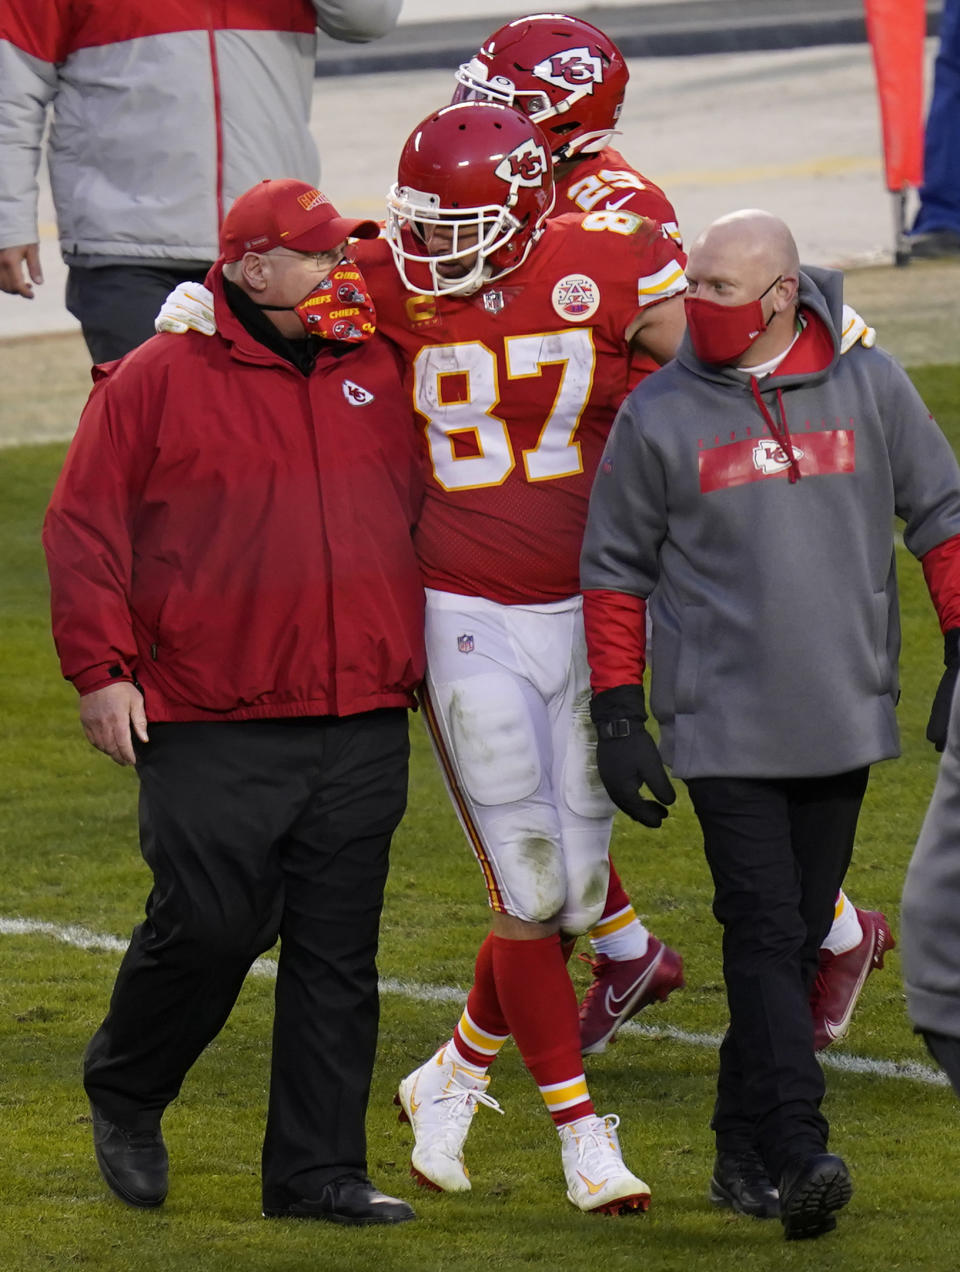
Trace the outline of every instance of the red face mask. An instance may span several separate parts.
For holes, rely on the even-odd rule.
[[[375,307],[360,270],[353,261],[344,260],[294,307],[259,306],[266,311],[291,310],[296,313],[308,334],[337,342],[359,343],[370,338],[375,332],[376,316]]]
[[[687,297],[684,301],[687,325],[694,351],[700,361],[710,364],[726,364],[736,361],[752,344],[768,326],[763,317],[761,300],[783,277],[779,276],[757,299],[740,305],[731,306],[695,297]]]

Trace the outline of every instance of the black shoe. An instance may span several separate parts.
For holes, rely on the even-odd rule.
[[[780,1211],[779,1194],[768,1175],[759,1153],[754,1148],[738,1153],[718,1151],[709,1188],[709,1200],[716,1206],[729,1206],[736,1212],[762,1219],[779,1217]]]
[[[105,1181],[114,1194],[129,1205],[141,1208],[153,1208],[162,1204],[168,1192],[168,1155],[159,1127],[146,1130],[127,1130],[108,1120],[96,1107],[91,1104],[94,1146],[97,1163]]]
[[[416,1214],[406,1202],[383,1194],[377,1190],[368,1179],[350,1176],[335,1179],[324,1185],[316,1197],[300,1198],[279,1207],[264,1203],[263,1214],[264,1218],[308,1218],[355,1226],[398,1223],[414,1219]]]
[[[853,1188],[848,1169],[841,1158],[833,1154],[823,1153],[804,1157],[794,1157],[787,1162],[780,1180],[780,1212],[786,1239],[802,1239],[816,1237],[834,1229],[837,1223],[833,1213],[847,1205],[852,1196]]]
[[[909,239],[910,256],[920,259],[940,259],[950,257],[960,257],[960,232],[948,229],[942,229],[920,233]]]

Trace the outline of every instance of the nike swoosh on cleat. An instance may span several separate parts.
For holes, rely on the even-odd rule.
[[[867,962],[862,973],[858,978],[855,990],[850,996],[850,1006],[837,1021],[824,1016],[824,1030],[833,1042],[843,1036],[849,1026],[853,1011],[864,983],[873,965],[872,960]]]
[[[662,957],[662,953],[651,965],[631,986],[625,993],[615,996],[611,987],[607,989],[605,1000],[605,1007],[610,1014],[616,1016],[622,1009],[628,1005],[629,1001],[637,992],[642,990],[652,977]]]
[[[593,1196],[600,1192],[607,1183],[607,1179],[595,1184],[578,1170],[577,1174],[587,1189],[589,1194]]]

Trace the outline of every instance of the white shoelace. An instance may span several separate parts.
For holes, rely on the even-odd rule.
[[[609,1173],[611,1163],[625,1170],[616,1148],[616,1141],[608,1132],[615,1132],[619,1124],[619,1118],[616,1114],[597,1119],[600,1125],[598,1129],[591,1130],[577,1138],[577,1159],[587,1175],[593,1179]]]
[[[482,1104],[500,1114],[505,1114],[498,1102],[484,1091],[463,1085],[454,1077],[444,1091],[434,1097],[436,1103],[448,1103],[445,1113],[450,1120],[444,1127],[444,1141],[451,1156],[456,1157],[461,1150],[476,1104]]]

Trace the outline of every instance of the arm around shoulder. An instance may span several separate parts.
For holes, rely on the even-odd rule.
[[[639,311],[625,333],[627,341],[634,353],[651,357],[661,365],[674,358],[686,325],[682,295],[675,295],[661,301],[648,305]]]

